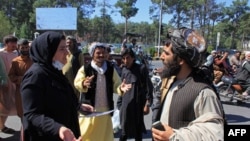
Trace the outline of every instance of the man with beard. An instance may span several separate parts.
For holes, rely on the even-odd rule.
[[[171,32],[176,35],[169,35],[170,39],[166,43],[163,49],[160,57],[163,63],[164,67],[162,72],[161,101],[160,109],[157,115],[157,119],[162,123],[164,130],[158,128],[153,126],[152,131],[153,140],[158,141],[197,141],[205,140],[206,141],[210,140],[215,141],[224,140],[224,123],[222,106],[214,90],[204,78],[204,76],[200,75],[200,71],[199,67],[202,59],[202,53],[206,51],[205,45],[190,44],[187,38],[194,38],[190,41],[197,41],[197,37],[193,32],[193,30],[186,30],[189,32],[175,30],[177,31]],[[177,38],[172,36],[182,35]],[[198,40],[198,42],[203,43]]]
[[[20,54],[21,55],[17,57],[12,60],[11,66],[10,70],[8,74],[9,78],[16,86],[15,98],[17,113],[18,116],[22,119],[23,114],[22,107],[20,89],[20,84],[22,80],[24,74],[30,67],[33,63],[33,62],[29,56],[29,48],[30,50],[29,41],[26,39],[21,39],[17,42],[18,48],[18,50]]]
[[[78,50],[78,44],[76,38],[72,36],[67,36],[66,39],[66,46],[67,46],[69,50],[69,54],[67,56],[67,62],[64,66],[62,70],[64,75],[65,75],[74,89],[74,91],[75,95],[79,98],[80,93],[74,86],[74,80],[76,75],[79,68],[84,65],[84,57],[82,52],[79,48]]]
[[[110,62],[105,58],[106,52],[106,44],[97,42],[93,42],[88,50],[90,55],[92,58],[91,62],[83,66],[78,70],[74,83],[75,86],[78,91],[81,92],[81,99],[80,97],[82,103],[89,104],[93,106],[96,112],[106,112],[114,109],[114,105],[113,94],[118,93],[116,89],[120,89],[124,92],[127,88],[125,87],[130,85],[128,84],[123,84],[116,70]],[[86,141],[113,141],[114,137],[111,118],[113,114],[107,114],[107,115],[88,117],[82,116],[79,120],[82,135],[82,139]]]

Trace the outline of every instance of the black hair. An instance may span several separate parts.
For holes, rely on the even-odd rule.
[[[70,35],[66,37],[66,40],[71,40],[73,42],[74,46],[77,46],[77,42],[76,38]]]
[[[133,37],[132,42],[135,41],[135,42],[138,41],[134,38]]]
[[[135,54],[133,50],[131,49],[133,48],[125,48],[121,53],[122,58],[123,57],[128,54],[129,55],[133,58],[135,58]]]
[[[111,48],[109,47],[110,46],[106,47],[107,52],[110,53],[111,52]]]
[[[6,44],[10,42],[17,42],[18,40],[18,38],[12,35],[8,35],[3,38],[3,43]]]
[[[20,45],[28,45],[29,43],[30,42],[26,39],[22,39],[18,40],[17,44]]]

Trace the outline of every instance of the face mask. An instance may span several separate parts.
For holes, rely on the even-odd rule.
[[[20,51],[20,54],[24,56],[28,56],[29,55],[29,51]]]
[[[60,62],[56,60],[55,62],[54,60],[52,64],[54,67],[55,68],[59,70],[63,70],[62,69],[64,65],[65,64],[63,64]]]

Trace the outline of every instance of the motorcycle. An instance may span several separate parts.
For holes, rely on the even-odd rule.
[[[151,106],[152,114],[152,121],[156,121],[157,119],[157,114],[160,108],[161,103],[160,98],[161,100],[161,94],[160,89],[162,82],[161,78],[157,71],[157,68],[154,68],[151,73],[151,81],[153,85],[153,101]]]
[[[250,97],[246,97],[242,96],[243,90],[240,84],[237,83],[232,76],[224,76],[221,78],[221,82],[218,82],[220,83],[214,85],[217,90],[218,93],[220,97],[220,100],[224,102],[235,102],[236,100],[237,104],[239,104],[249,102],[250,102]]]
[[[156,71],[158,69],[154,68],[152,71],[151,76],[151,81],[153,85],[153,94],[155,94],[155,93],[160,91],[161,83],[161,79],[159,75],[158,75]]]

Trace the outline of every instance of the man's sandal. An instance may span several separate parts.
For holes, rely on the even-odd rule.
[[[7,127],[3,127],[5,128],[1,129],[1,132],[8,134],[14,134],[16,131],[13,129]]]

